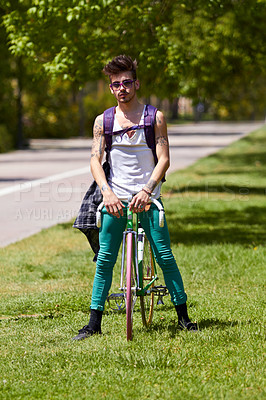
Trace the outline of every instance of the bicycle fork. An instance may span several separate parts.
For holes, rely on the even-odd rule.
[[[125,266],[126,243],[129,240],[133,240],[134,256],[133,262],[134,264],[134,270],[137,280],[137,285],[136,290],[139,290],[140,286],[140,281],[138,264],[137,241],[137,233],[131,229],[127,229],[124,233],[123,231],[122,253],[121,273],[120,282],[120,290],[124,290],[125,288],[124,276]]]

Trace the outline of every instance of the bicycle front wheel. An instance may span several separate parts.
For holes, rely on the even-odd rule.
[[[143,270],[143,288],[150,282],[151,282],[154,276],[154,260],[152,251],[151,246],[147,238],[144,235],[143,240],[144,240],[143,251],[143,258],[142,262]],[[154,302],[154,294],[152,290],[154,283],[153,283],[144,296],[140,296],[140,302],[142,319],[143,325],[147,327],[151,324],[153,316]]]
[[[126,277],[126,309],[127,331],[127,339],[128,341],[132,340],[133,334],[133,311],[136,300],[136,290],[137,288],[135,275],[134,271],[133,258],[134,255],[133,250],[133,235],[130,231],[127,236],[127,255],[126,262],[127,260]]]

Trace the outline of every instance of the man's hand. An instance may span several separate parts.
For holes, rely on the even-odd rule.
[[[142,190],[134,196],[131,201],[129,205],[129,210],[138,213],[144,211],[147,204],[150,198],[150,197],[147,193]]]
[[[120,215],[123,216],[123,208],[125,207],[123,204],[117,197],[110,188],[104,188],[103,186],[102,190],[103,196],[103,201],[106,208],[107,212],[117,217],[118,218],[120,218]]]

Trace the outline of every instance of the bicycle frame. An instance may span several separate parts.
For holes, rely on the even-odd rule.
[[[156,265],[153,253],[152,254],[154,266],[155,274],[152,280],[143,288],[143,264],[142,266],[143,258],[143,238],[145,234],[143,229],[140,224],[138,214],[136,214],[136,230],[134,230],[134,215],[132,211],[131,212],[127,206],[127,225],[126,229],[123,233],[122,252],[121,276],[120,279],[120,290],[124,290],[124,282],[125,260],[126,238],[128,234],[132,234],[133,238],[134,260],[134,270],[137,284],[136,291],[136,296],[144,296],[148,290],[158,278]]]
[[[126,209],[127,215],[127,223],[125,231],[123,232],[122,249],[122,258],[120,282],[120,288],[121,293],[114,293],[108,296],[107,300],[111,308],[118,311],[122,310],[126,307],[127,321],[127,340],[132,340],[133,309],[137,298],[140,298],[142,320],[144,326],[149,326],[152,320],[154,301],[154,295],[159,297],[157,304],[163,304],[162,297],[169,294],[166,286],[154,286],[155,281],[159,279],[157,274],[157,270],[154,256],[148,241],[149,255],[150,261],[146,261],[144,266],[144,253],[145,233],[140,223],[138,213],[132,213],[127,205]],[[159,201],[151,198],[151,202],[155,204],[159,210],[159,226],[163,227],[164,221],[164,209]],[[101,203],[97,210],[96,219],[98,228],[101,222],[101,210],[105,204]],[[112,308],[110,304],[112,299],[115,303],[117,308]],[[144,282],[145,279],[148,283]]]

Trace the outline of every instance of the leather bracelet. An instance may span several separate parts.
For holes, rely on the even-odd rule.
[[[144,188],[140,189],[145,192],[149,197],[151,197],[151,193],[144,189]]]

